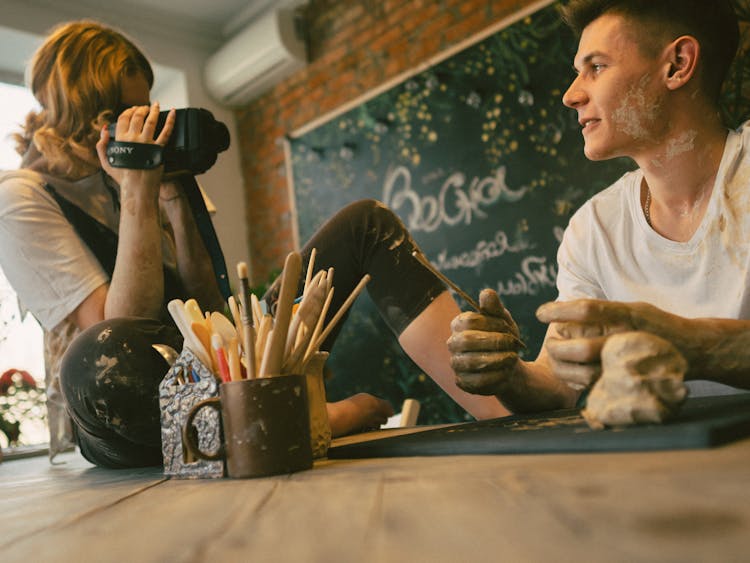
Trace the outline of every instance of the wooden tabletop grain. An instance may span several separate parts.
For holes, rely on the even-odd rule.
[[[641,453],[458,456],[318,461],[312,470],[290,475],[250,480],[168,480],[159,469],[106,470],[93,467],[75,453],[62,455],[61,464],[52,465],[43,457],[0,462],[0,561],[140,561],[331,561],[336,562],[577,561],[750,561],[750,439],[713,449]]]

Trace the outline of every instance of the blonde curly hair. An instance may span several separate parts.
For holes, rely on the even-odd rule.
[[[94,148],[102,127],[113,120],[121,108],[121,82],[123,77],[142,72],[151,87],[153,83],[153,71],[148,61],[141,51],[121,33],[94,21],[85,20],[62,24],[54,29],[35,53],[28,69],[28,80],[31,90],[41,107],[40,111],[33,111],[28,114],[22,133],[15,135],[16,150],[24,156],[32,145],[46,158],[46,168],[49,173],[72,179],[78,179],[95,173],[100,167]]]

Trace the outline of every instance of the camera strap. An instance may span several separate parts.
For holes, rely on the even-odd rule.
[[[120,141],[110,141],[107,147],[106,154],[108,162],[114,167],[120,168],[143,169],[151,169],[156,168],[162,164],[163,160],[163,147],[156,144],[141,143]]]
[[[187,199],[200,234],[211,260],[217,282],[221,293],[225,301],[232,295],[224,256],[210,216],[195,178],[191,175],[185,175],[178,178]]]

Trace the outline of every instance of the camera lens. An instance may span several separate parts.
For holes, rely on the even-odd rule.
[[[230,135],[227,126],[222,122],[218,121],[214,121],[211,133],[212,143],[217,153],[218,152],[226,151],[229,146],[230,142]]]

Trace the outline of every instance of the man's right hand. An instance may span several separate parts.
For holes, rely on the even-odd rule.
[[[480,312],[465,312],[455,317],[451,324],[452,334],[447,343],[451,354],[451,365],[457,376],[456,382],[459,387],[468,392],[485,395],[502,394],[503,390],[517,374],[519,361],[518,351],[525,347],[519,336],[519,330],[511,315],[503,306],[496,292],[490,289],[484,289],[479,296]]]

